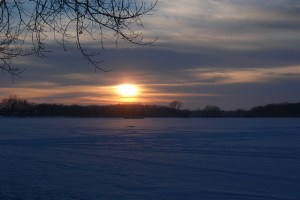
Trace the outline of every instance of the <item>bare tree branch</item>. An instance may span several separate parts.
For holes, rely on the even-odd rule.
[[[78,49],[85,60],[97,69],[104,71],[99,65],[103,60],[98,60],[103,47],[104,33],[109,33],[113,36],[116,46],[120,39],[138,45],[150,45],[155,41],[145,41],[141,33],[134,31],[138,28],[143,26],[141,19],[144,15],[151,14],[158,0],[153,0],[152,4],[137,0],[0,0],[0,69],[9,73],[14,76],[22,73],[24,69],[12,64],[12,60],[17,57],[33,54],[45,59],[47,53],[45,40],[52,35],[55,41],[59,44],[66,50],[66,44],[71,41],[75,42]],[[95,51],[84,46],[84,41],[93,39],[100,47]]]

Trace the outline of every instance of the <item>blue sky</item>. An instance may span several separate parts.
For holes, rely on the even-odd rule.
[[[146,103],[166,105],[172,100],[179,100],[183,102],[185,108],[193,109],[202,108],[207,105],[217,105],[224,109],[249,108],[253,106],[271,103],[290,102],[300,102],[300,2],[296,0],[200,0],[159,0],[153,15],[145,16],[143,20],[144,27],[142,31],[146,40],[158,38],[153,46],[137,46],[122,42],[116,48],[109,38],[106,40],[102,57],[104,61],[101,66],[112,71],[107,73],[95,71],[93,67],[84,62],[76,49],[70,45],[66,53],[49,38],[48,42],[48,49],[52,51],[47,59],[41,59],[34,57],[22,57],[15,62],[27,68],[20,79],[16,79],[13,84],[7,74],[3,73],[0,80],[1,86],[0,97],[4,97],[10,94],[16,94],[35,102],[45,102],[73,104],[108,104],[122,102],[122,98],[116,93],[115,86],[124,83],[130,83],[138,85],[140,89],[139,95],[132,100],[141,103]],[[98,45],[96,41],[87,41],[87,46],[94,47]]]

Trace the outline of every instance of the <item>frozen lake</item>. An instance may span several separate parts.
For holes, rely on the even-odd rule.
[[[0,118],[0,200],[7,200],[158,200],[294,200],[300,200],[300,119],[145,119],[141,120],[109,119],[65,118]]]

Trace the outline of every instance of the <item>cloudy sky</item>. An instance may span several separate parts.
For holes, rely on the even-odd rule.
[[[111,72],[95,72],[94,68],[86,63],[75,48],[69,47],[67,53],[50,41],[48,48],[53,52],[48,54],[49,59],[41,59],[33,57],[25,57],[16,61],[27,69],[21,78],[17,78],[13,83],[7,74],[1,72],[0,87],[0,97],[4,97],[10,94],[15,94],[35,102],[61,103],[70,104],[98,104],[102,105],[123,102],[124,98],[117,94],[115,86],[126,82],[139,86],[139,95],[129,100],[141,103],[167,105],[172,100],[179,100],[183,102],[184,108],[193,109],[202,108],[208,105],[216,105],[226,110],[231,109],[244,108],[271,103],[292,102],[300,102],[300,2],[296,0],[167,0],[159,0],[154,13],[143,18],[144,29],[143,34],[146,39],[158,38],[154,46],[138,46],[121,43],[117,48],[113,45],[107,44],[102,54],[103,62],[101,66]]]

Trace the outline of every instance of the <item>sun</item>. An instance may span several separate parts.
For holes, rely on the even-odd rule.
[[[124,97],[133,97],[137,95],[138,93],[138,89],[136,85],[130,84],[120,84],[122,85],[118,85],[117,88],[118,93]]]

